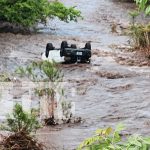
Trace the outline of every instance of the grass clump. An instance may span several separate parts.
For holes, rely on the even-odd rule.
[[[134,48],[137,49],[142,50],[146,55],[147,56],[149,57],[150,55],[150,24],[146,25],[137,24],[130,27],[130,32],[129,32],[134,44]]]

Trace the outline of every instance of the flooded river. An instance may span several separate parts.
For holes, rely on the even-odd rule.
[[[0,67],[0,72],[13,72],[18,66],[27,64],[31,61],[41,59],[41,54],[45,49],[46,43],[51,42],[57,47],[59,47],[62,40],[67,40],[71,43],[75,43],[80,47],[84,46],[85,42],[91,41],[93,54],[92,57],[91,64],[78,64],[62,65],[61,69],[64,73],[64,79],[67,84],[65,88],[65,92],[68,99],[75,103],[75,115],[83,118],[83,123],[72,125],[72,124],[61,126],[57,126],[53,128],[45,127],[38,132],[38,136],[48,147],[52,146],[59,150],[72,150],[76,148],[79,143],[87,137],[91,136],[95,129],[107,126],[115,127],[120,122],[124,123],[127,127],[125,133],[123,134],[138,133],[150,136],[150,114],[149,110],[150,106],[150,67],[146,66],[141,67],[145,62],[140,61],[139,59],[134,61],[134,52],[123,51],[125,47],[129,48],[129,37],[122,35],[123,30],[131,21],[128,15],[128,11],[135,7],[131,4],[115,2],[110,0],[71,0],[73,1],[62,0],[67,6],[76,5],[82,12],[84,20],[81,20],[77,23],[72,22],[68,24],[57,20],[49,20],[47,28],[39,24],[40,31],[38,34],[26,35],[6,33],[0,33],[0,48],[1,52]],[[117,32],[112,33],[112,28],[114,25]]]

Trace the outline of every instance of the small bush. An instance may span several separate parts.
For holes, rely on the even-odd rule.
[[[139,47],[149,47],[150,45],[150,25],[138,25],[140,24],[132,26],[130,28],[130,34],[134,41],[136,46]]]
[[[17,104],[16,104],[14,108],[12,116],[9,116],[7,119],[5,127],[3,124],[1,127],[1,129],[6,130],[11,132],[11,134],[5,137],[3,137],[3,141],[0,144],[1,145],[0,148],[2,150],[42,150],[44,149],[42,144],[38,143],[36,139],[32,136],[31,137],[31,133],[37,130],[40,126],[38,121],[36,118],[36,116],[31,113],[32,114],[28,114],[24,112],[21,105]]]
[[[47,117],[46,115],[45,121],[47,125],[55,125],[55,116],[54,114],[56,107],[55,103],[57,103],[55,97],[56,99],[57,88],[59,88],[59,82],[61,82],[63,78],[63,75],[60,69],[59,68],[58,64],[54,62],[44,61],[40,61],[38,62],[34,62],[30,65],[25,68],[21,67],[19,67],[16,71],[17,74],[22,76],[27,77],[32,81],[36,81],[36,82],[40,81],[44,81],[45,83],[41,88],[40,84],[39,87],[35,88],[35,92],[39,97],[46,96],[47,108],[49,108],[45,110],[47,113]],[[36,72],[39,71],[39,73]]]
[[[8,131],[15,132],[27,132],[25,133],[29,134],[34,131],[36,131],[39,127],[40,129],[40,125],[35,115],[26,113],[25,111],[24,113],[22,106],[18,104],[17,103],[14,107],[13,112],[11,116],[8,116],[7,120],[7,124],[4,128],[4,126],[2,126],[2,129],[4,129]]]

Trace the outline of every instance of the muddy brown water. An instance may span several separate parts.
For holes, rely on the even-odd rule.
[[[68,24],[57,20],[49,21],[47,28],[39,24],[40,31],[38,34],[26,35],[6,33],[0,34],[0,48],[1,52],[0,67],[0,72],[13,72],[19,65],[26,65],[33,60],[40,60],[41,58],[40,54],[45,50],[46,43],[51,42],[57,47],[59,47],[62,40],[67,40],[71,43],[75,43],[79,46],[84,46],[86,41],[91,41],[92,45],[93,53],[91,64],[82,64],[62,65],[61,69],[64,73],[64,80],[68,83],[64,90],[68,99],[75,103],[75,109],[76,116],[81,116],[84,122],[75,125],[71,124],[53,127],[45,127],[38,132],[38,136],[50,149],[67,150],[72,150],[76,148],[79,143],[87,137],[91,136],[94,131],[98,128],[102,128],[106,126],[110,126],[115,127],[120,122],[124,123],[127,127],[123,134],[137,133],[150,136],[150,87],[150,68],[146,66],[142,67],[122,65],[118,64],[115,60],[116,55],[124,56],[124,52],[119,49],[114,48],[115,45],[122,47],[128,47],[129,37],[121,35],[123,29],[131,22],[127,12],[136,6],[126,3],[115,2],[110,0],[76,0],[68,1],[64,0],[63,2],[67,5],[76,5],[81,10],[85,20],[81,20],[77,23],[72,22]],[[111,27],[116,23],[116,29],[118,33],[111,33]]]

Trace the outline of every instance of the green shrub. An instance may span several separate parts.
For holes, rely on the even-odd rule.
[[[40,84],[36,89],[35,87],[35,92],[39,97],[46,96],[49,104],[49,118],[53,118],[51,119],[54,120],[54,111],[56,107],[55,106],[55,98],[56,92],[59,92],[55,89],[59,88],[59,82],[61,82],[63,78],[63,75],[61,71],[58,66],[58,64],[53,61],[54,62],[44,61],[41,61],[37,62],[31,62],[33,63],[25,68],[21,67],[19,67],[16,71],[16,73],[22,77],[26,77],[32,81],[37,81],[35,82],[42,81],[46,83],[41,87]],[[37,73],[38,70],[41,73]]]
[[[17,104],[14,107],[13,112],[11,116],[8,116],[6,123],[6,126],[2,125],[2,129],[16,133],[19,132],[24,132],[28,134],[35,131],[39,128],[40,128],[40,125],[38,121],[36,116],[35,115],[31,113],[32,114],[29,114],[23,111],[23,109],[21,105]]]
[[[31,27],[37,23],[39,22],[44,23],[46,23],[47,17],[51,18],[58,17],[60,20],[68,22],[69,21],[77,21],[77,17],[81,17],[81,13],[73,7],[66,7],[60,2],[56,1],[52,2],[48,2],[48,0],[0,0],[0,20],[9,22],[15,24],[20,25],[24,27]]]
[[[148,25],[144,25],[136,24],[138,25],[134,25],[130,27],[130,35],[134,41],[136,47],[140,47],[142,48],[149,47],[150,45],[150,27],[149,23]]]
[[[121,130],[123,130],[124,126],[120,124],[113,132],[113,129],[109,127],[110,128],[103,129],[99,129],[96,131],[94,136],[85,140],[85,141],[81,143],[77,150],[149,150],[150,148],[150,138],[144,138],[140,136],[136,135],[135,136],[131,136],[124,140],[123,139],[120,134]]]
[[[40,126],[38,121],[36,118],[36,116],[31,113],[32,114],[27,114],[27,113],[23,111],[22,106],[18,104],[16,104],[13,111],[12,116],[10,116],[7,118],[6,125],[2,125],[1,128],[1,129],[6,130],[12,132],[6,136],[4,136],[3,135],[2,140],[0,143],[0,149],[3,150],[44,150],[44,146],[43,144],[38,142],[38,140],[34,137],[33,133],[32,135],[31,133],[36,131]]]
[[[140,10],[145,12],[146,15],[149,15],[150,13],[150,7],[149,3],[150,5],[149,0],[134,0],[139,7]]]
[[[146,56],[147,57],[149,58],[150,56],[150,24],[145,24],[145,25],[138,23],[136,23],[136,18],[140,13],[142,11],[146,12],[144,13],[148,15],[150,14],[150,4],[148,0],[134,0],[139,7],[139,9],[131,12],[129,12],[129,14],[132,18],[132,24],[129,28],[129,34],[131,38],[132,42],[133,40],[133,45],[136,50],[142,50],[142,51]]]
[[[36,62],[33,62],[29,65],[26,67],[21,67],[21,66],[16,69],[15,72],[17,74],[21,77],[26,77],[30,79],[32,81],[36,81],[36,82],[40,81],[55,82],[61,81],[63,77],[63,73],[61,71],[58,66],[58,64],[53,61],[54,62],[44,61],[40,61]],[[37,71],[41,72],[38,75]]]

